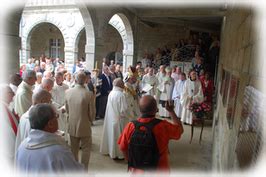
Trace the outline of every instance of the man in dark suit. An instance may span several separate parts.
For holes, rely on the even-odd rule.
[[[100,103],[99,114],[100,118],[104,118],[105,114],[106,107],[108,96],[113,87],[112,82],[112,80],[110,76],[109,75],[109,70],[108,66],[104,66],[102,71],[104,72],[100,75],[100,79],[102,80],[101,93]]]

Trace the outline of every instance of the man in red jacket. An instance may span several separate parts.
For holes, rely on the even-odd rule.
[[[176,115],[174,111],[173,106],[166,102],[166,108],[169,112],[170,116],[172,117],[173,123],[163,120],[156,125],[154,127],[152,131],[155,137],[159,152],[160,155],[158,165],[156,169],[160,171],[169,172],[170,170],[168,155],[169,152],[168,145],[169,140],[172,139],[178,140],[181,136],[183,132],[183,128],[182,124],[180,120]],[[142,97],[139,102],[139,105],[141,113],[141,117],[136,120],[142,123],[147,123],[155,119],[156,112],[158,112],[157,103],[153,96],[148,95]],[[131,137],[135,129],[134,124],[131,122],[126,125],[118,141],[120,149],[124,154],[125,158],[128,159],[128,149]],[[130,168],[129,170],[135,172],[143,171],[139,169],[134,169]]]

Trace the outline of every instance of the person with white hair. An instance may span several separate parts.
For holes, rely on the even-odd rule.
[[[41,72],[37,72],[36,75],[37,80],[36,80],[34,88],[34,90],[39,89],[40,85],[41,86],[43,75]]]
[[[65,143],[62,137],[56,134],[58,128],[58,124],[57,120],[58,116],[52,105],[44,103],[42,103],[33,106],[29,112],[29,119],[31,130],[28,136],[21,144],[18,149],[16,156],[16,163],[15,165],[18,172],[23,173],[27,176],[32,175],[36,176],[44,173],[49,174],[66,174],[72,172],[84,172],[83,166],[74,159],[74,157],[69,148]]]
[[[1,157],[2,157],[10,163],[10,165],[13,165],[14,157],[15,146],[15,142],[17,131],[18,121],[18,117],[9,109],[9,105],[11,102],[15,94],[14,93],[11,88],[7,85],[1,85],[0,88],[0,117],[1,121],[0,128],[0,134],[1,142],[4,142],[2,147],[2,144],[1,147]]]
[[[165,108],[165,105],[167,101],[171,101],[172,97],[172,94],[174,86],[174,81],[172,77],[171,76],[171,69],[172,68],[168,67],[164,69],[166,73],[164,77],[161,77],[161,79],[157,88],[158,88],[159,94],[159,113],[160,117],[165,118],[170,118],[169,113]]]
[[[54,84],[54,81],[50,78],[44,78],[42,81],[41,85],[40,86],[40,87],[34,89],[34,93],[41,89],[43,89],[49,92],[51,92],[53,88]]]
[[[27,70],[23,72],[22,78],[23,80],[19,86],[15,96],[14,103],[14,109],[17,115],[18,114],[20,116],[26,112],[30,107],[32,104],[32,96],[33,92],[32,90],[34,85],[36,81],[36,72],[32,70]]]
[[[124,83],[121,78],[116,78],[113,82],[113,86],[114,86],[108,97],[106,112],[104,120],[103,133],[100,146],[100,152],[103,154],[109,154],[112,159],[123,159],[124,157],[117,144],[117,140],[120,135],[122,132],[125,126],[129,121],[129,120],[126,115],[127,115],[127,108],[128,110],[127,101],[125,95],[123,92],[124,87]]]
[[[86,89],[84,85],[86,81],[86,76],[83,71],[79,71],[75,76],[76,83],[75,87],[70,89],[66,90],[65,94],[65,98],[66,102],[65,103],[66,111],[68,115],[68,132],[70,136],[71,149],[77,161],[78,159],[78,153],[81,145],[81,163],[85,165],[85,169],[88,169],[88,166],[90,157],[91,143],[92,145],[91,127],[93,120],[93,108],[93,94]]]
[[[29,112],[33,106],[42,103],[51,103],[51,95],[48,91],[41,89],[39,90],[33,94],[32,99],[33,104],[29,109],[29,110],[22,115],[20,119],[20,122],[18,128],[16,139],[15,148],[15,152],[16,152],[19,146],[24,139],[27,138],[28,135],[31,129],[30,127],[29,116]]]

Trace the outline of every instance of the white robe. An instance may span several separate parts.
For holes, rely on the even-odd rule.
[[[173,91],[172,98],[174,101],[175,109],[174,109],[177,116],[177,117],[181,117],[182,111],[182,106],[180,100],[182,94],[184,90],[184,86],[186,81],[185,80],[181,81],[183,80],[178,80],[179,81],[175,82],[175,85]]]
[[[186,80],[183,93],[180,100],[183,108],[181,117],[181,121],[190,124],[192,124],[192,113],[189,109],[190,103],[191,105],[191,100],[188,98],[192,97],[193,102],[195,102],[200,103],[204,101],[204,96],[203,94],[201,82],[199,80],[193,81],[192,82],[189,78],[188,80]]]
[[[125,91],[126,101],[128,106],[127,113],[126,117],[131,121],[131,120],[135,120],[140,116],[140,112],[138,104],[138,99],[136,98],[137,96],[134,98],[134,96],[130,93]],[[127,82],[125,83],[125,87],[126,87],[132,90],[134,89],[135,90],[134,86],[132,85]]]
[[[18,148],[21,143],[22,142],[27,138],[31,129],[29,119],[29,112],[32,107],[30,107],[28,111],[23,114],[20,118],[20,121],[18,126],[16,139],[15,148],[15,153],[17,152]]]
[[[154,75],[150,76],[149,74],[145,74],[142,79],[141,84],[142,88],[143,88],[147,85],[153,86],[152,87],[152,89],[146,93],[142,95],[149,95],[154,96],[156,92],[155,91],[157,90],[155,90],[157,86],[158,82],[158,80],[156,76]]]
[[[51,92],[52,95],[53,105],[55,105],[56,108],[59,109],[58,113],[59,111],[58,125],[58,129],[62,131],[66,132],[67,123],[66,119],[66,115],[60,110],[62,108],[64,108],[65,100],[65,92],[69,87],[65,84],[63,83],[61,86],[56,84],[56,81],[54,85],[54,86]]]
[[[172,94],[174,85],[174,81],[171,77],[165,76],[163,77],[162,77],[160,82],[159,83],[158,87],[157,87],[160,92],[159,97],[159,101],[170,101],[172,98]],[[163,117],[170,117],[169,112],[165,109],[166,108],[162,106],[162,104],[159,104],[159,115]]]
[[[32,174],[36,175],[40,173],[66,173],[72,171],[81,171],[84,169],[83,166],[76,161],[71,151],[65,144],[64,140],[59,136],[55,134],[39,130],[34,130],[34,129],[30,131],[29,135],[21,144],[18,149],[16,156],[16,164],[17,170],[27,174]]]
[[[1,120],[0,127],[0,132],[1,144],[0,142],[1,149],[0,153],[1,157],[2,163],[5,163],[5,159],[9,165],[13,165],[14,159],[15,149],[15,145],[16,135],[13,129],[10,121],[8,116],[8,112],[9,112],[13,119],[15,124],[17,125],[18,123],[15,117],[12,112],[8,109],[8,105],[5,103],[1,101],[0,104],[0,122]]]
[[[26,112],[30,107],[32,104],[32,94],[33,94],[32,90],[32,86],[28,85],[26,82],[22,81],[20,85],[19,84],[18,89],[15,96],[14,101],[14,109],[16,113],[20,116]]]
[[[127,101],[122,89],[118,87],[113,87],[113,89],[110,93],[108,97],[107,105],[106,110],[104,121],[103,131],[102,140],[101,138],[100,152],[103,154],[109,154],[111,158],[123,158],[123,154],[120,150],[118,146],[117,141],[125,126],[128,122],[128,120],[126,116],[127,106]]]

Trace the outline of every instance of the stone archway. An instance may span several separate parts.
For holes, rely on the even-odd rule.
[[[113,15],[111,19],[110,19],[108,23],[114,27],[119,33],[122,39],[123,43],[123,72],[126,72],[126,69],[129,67],[127,66],[133,65],[133,57],[134,47],[133,32],[131,26],[131,25],[128,19],[125,15],[121,13],[116,13],[118,14]]]
[[[75,59],[81,58],[82,57],[86,58],[87,57],[83,55],[86,55],[85,49],[86,47],[86,36],[85,27],[83,27],[76,36],[74,45],[75,51]],[[84,45],[82,44],[85,43]],[[84,39],[85,37],[85,41]],[[81,54],[82,53],[84,54]]]
[[[61,32],[63,36],[65,44],[64,51],[65,55],[65,67],[68,71],[72,71],[73,66],[76,58],[75,51],[76,53],[76,40],[81,30],[85,28],[86,34],[86,41],[85,52],[88,70],[93,69],[94,61],[95,43],[93,25],[88,11],[86,6],[80,8],[80,4],[70,3],[68,7],[63,3],[59,3],[59,5],[51,10],[49,10],[49,7],[44,4],[39,4],[30,6],[30,8],[26,6],[23,12],[22,17],[20,24],[21,49],[20,52],[20,65],[24,64],[30,56],[30,47],[28,38],[32,29],[42,22],[50,23],[56,26]],[[38,10],[39,6],[43,6],[43,9],[36,14],[36,10]]]

